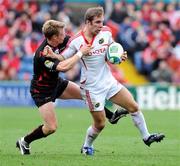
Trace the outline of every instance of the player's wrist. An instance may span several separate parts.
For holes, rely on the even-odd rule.
[[[79,51],[75,54],[79,57],[80,60],[82,58],[83,54],[81,51]]]
[[[58,55],[53,52],[51,55],[52,58],[57,59],[58,59]]]

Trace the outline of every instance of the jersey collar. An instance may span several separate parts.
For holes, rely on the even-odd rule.
[[[81,33],[84,40],[86,44],[88,44],[92,45],[94,40],[96,36],[95,34],[90,42],[88,42],[88,40],[86,38],[84,33],[82,29]]]

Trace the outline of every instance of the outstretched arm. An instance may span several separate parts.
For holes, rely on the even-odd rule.
[[[76,54],[69,58],[64,60],[63,56],[59,55],[54,53],[51,48],[48,48],[48,52],[45,54],[43,54],[47,57],[50,57],[56,59],[57,59],[61,62],[58,62],[57,66],[56,64],[56,70],[59,71],[64,72],[72,68],[79,60],[83,55],[87,55],[91,49],[91,46],[89,45],[85,45],[81,47],[81,48]]]
[[[56,68],[57,72],[58,71],[64,72],[72,68],[79,60],[83,55],[84,54],[80,51],[78,51],[75,55],[67,59],[60,62],[59,63]]]

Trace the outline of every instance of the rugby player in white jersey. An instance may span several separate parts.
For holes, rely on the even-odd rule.
[[[105,100],[109,100],[118,105],[128,110],[136,127],[138,128],[141,134],[143,140],[146,145],[150,146],[154,142],[160,142],[164,138],[164,134],[150,134],[147,128],[145,120],[143,115],[133,97],[126,87],[125,87],[115,80],[106,61],[106,54],[108,47],[113,41],[111,32],[109,28],[103,25],[104,19],[104,12],[102,7],[97,7],[93,8],[90,8],[86,11],[84,19],[85,25],[83,29],[76,35],[70,39],[67,48],[60,54],[66,59],[72,57],[76,52],[81,58],[81,77],[80,81],[81,91],[82,96],[89,108],[91,114],[93,118],[93,122],[91,126],[87,129],[85,140],[82,148],[81,153],[88,155],[94,155],[93,143],[105,126],[105,114],[104,110]],[[79,52],[80,48],[85,45],[91,45],[91,49],[88,55],[84,56]],[[127,54],[125,51],[122,57],[122,61],[125,61],[127,58]]]

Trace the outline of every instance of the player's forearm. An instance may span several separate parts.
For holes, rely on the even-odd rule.
[[[64,57],[63,56],[59,54],[54,53],[50,55],[52,56],[51,57],[55,59],[59,59],[57,60],[62,61],[64,60]]]
[[[83,53],[78,53],[80,52],[77,53],[73,56],[72,57],[65,60],[61,62],[57,65],[56,70],[63,72],[64,72],[72,68],[79,60],[80,58],[81,60],[82,54]]]
[[[46,57],[47,57],[59,60],[59,61],[63,61],[64,59],[64,57],[58,54],[54,53],[51,47],[47,45],[44,49],[43,51],[43,55]]]

